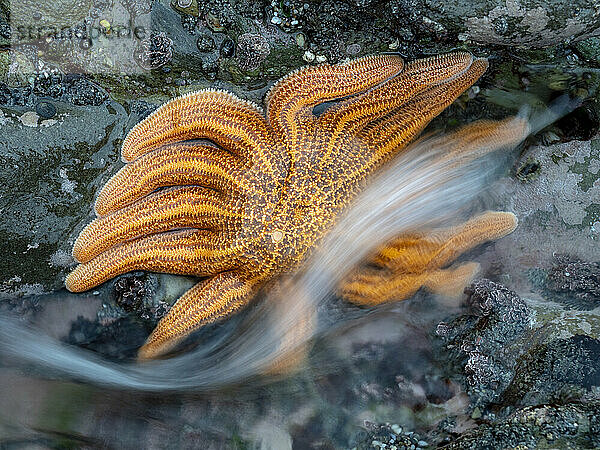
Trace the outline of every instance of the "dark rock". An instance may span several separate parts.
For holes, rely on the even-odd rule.
[[[483,279],[471,285],[465,292],[469,295],[467,303],[470,309],[470,315],[461,316],[448,324],[444,323],[438,325],[437,334],[446,342],[446,349],[451,351],[452,359],[464,368],[466,387],[474,406],[484,406],[499,399],[504,390],[508,387],[514,375],[514,360],[520,353],[521,344],[520,339],[525,331],[529,329],[531,311],[519,296],[502,286],[489,280]]]
[[[451,443],[442,447],[449,450],[492,450],[502,448],[556,448],[567,449],[596,448],[600,443],[600,403],[592,402],[588,404],[576,404],[560,406],[545,405],[520,409],[505,419],[492,424],[483,424],[474,430],[468,431]]]
[[[146,283],[147,275],[142,273],[142,274],[123,276],[116,281],[114,285],[114,293],[117,305],[121,307],[126,311],[130,312],[136,310],[142,306],[144,298],[147,294]]]
[[[587,336],[576,335],[566,339],[557,339],[545,345],[536,346],[528,353],[519,359],[515,371],[515,376],[504,395],[503,402],[519,405],[537,405],[550,402],[561,403],[572,400],[572,396],[579,397],[594,387],[600,386],[600,341]]]
[[[56,108],[53,103],[47,100],[42,100],[37,103],[36,108],[36,113],[41,117],[47,119],[53,118],[56,114]]]
[[[576,259],[572,259],[565,255],[558,255],[555,259],[555,264],[548,273],[546,284],[546,288],[558,294],[554,298],[560,302],[565,303],[578,309],[593,309],[600,304],[600,263],[587,263]]]
[[[420,449],[430,446],[427,442],[421,439],[419,435],[410,431],[405,431],[399,426],[395,424],[392,425],[388,424],[380,425],[367,422],[365,425],[365,431],[356,435],[351,445],[358,450],[376,449],[378,448],[385,449],[389,448],[404,449]]]
[[[597,109],[591,102],[587,102],[556,122],[554,126],[561,131],[562,138],[566,141],[573,140],[588,140],[594,137],[600,128],[600,118]]]
[[[99,353],[103,356],[113,360],[118,360],[131,359],[135,358],[138,349],[145,341],[148,334],[148,330],[144,324],[135,321],[129,318],[121,318],[117,320],[109,326],[102,325],[96,321],[91,321],[80,316],[72,325],[65,342]]]

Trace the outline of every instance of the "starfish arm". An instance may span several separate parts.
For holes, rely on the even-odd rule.
[[[456,298],[461,295],[467,285],[471,283],[479,271],[480,267],[478,263],[467,263],[454,267],[418,273],[402,273],[372,269],[366,272],[356,273],[341,285],[340,295],[346,300],[359,305],[368,306],[373,306],[388,302],[405,300],[413,295],[422,287],[434,293],[448,297]]]
[[[428,140],[428,145],[439,149],[440,153],[457,161],[456,164],[461,164],[478,158],[486,154],[503,149],[510,149],[515,147],[529,135],[530,131],[529,122],[523,117],[512,117],[499,121],[480,120],[465,126],[447,136],[442,136]]]
[[[322,164],[326,164],[334,157],[333,152],[342,146],[349,135],[355,135],[371,123],[397,110],[406,123],[405,143],[411,139],[434,117],[452,102],[465,89],[479,78],[487,66],[487,62],[482,59],[473,59],[472,55],[463,52],[448,54],[409,63],[403,72],[384,83],[359,95],[341,102],[332,107],[319,118],[319,125],[325,135]],[[414,104],[415,100],[420,94],[443,84],[443,89],[437,91],[439,98],[426,97],[427,102],[422,102],[429,108],[424,111],[417,109]],[[385,133],[385,127],[374,127],[377,131]]]
[[[198,185],[165,189],[150,195],[137,202],[108,215],[94,220],[80,233],[73,247],[73,256],[78,262],[85,263],[110,247],[138,237],[183,228],[207,229],[231,232],[240,224],[243,217],[240,205],[226,200],[221,194]]]
[[[379,268],[370,267],[353,271],[341,283],[340,291],[342,296],[353,302],[363,304],[376,304],[394,299],[401,300],[412,295],[423,285],[433,292],[455,298],[477,273],[479,266],[474,263],[467,264],[448,269],[442,269],[457,258],[461,254],[487,241],[494,240],[511,233],[516,227],[517,220],[514,214],[505,212],[486,212],[458,226],[447,229],[424,233],[403,234],[379,250],[371,262]]]
[[[449,267],[451,268],[434,270],[428,272],[428,277],[423,286],[431,292],[449,298],[459,298],[464,292],[465,288],[473,282],[480,272],[480,265],[475,262],[468,262],[461,264]]]
[[[247,192],[250,188],[241,174],[241,160],[223,149],[205,145],[184,143],[163,147],[150,152],[125,165],[121,170],[110,179],[102,189],[95,203],[95,212],[101,217],[128,205],[162,187],[192,185],[202,186],[222,192],[231,193]]]
[[[413,98],[409,102],[368,127],[359,134],[359,138],[369,149],[370,156],[375,164],[385,161],[389,156],[393,155],[398,148],[402,148],[424,129],[429,122],[452,103],[466,89],[479,79],[487,67],[487,61],[480,59],[476,59],[468,70],[445,83],[431,87]]]
[[[507,212],[493,212],[489,211],[471,219],[463,224],[444,230],[435,231],[420,235],[401,236],[379,250],[372,262],[378,266],[387,268],[397,272],[418,272],[440,268],[450,263],[460,255],[485,242],[498,239],[514,231],[517,225],[517,219],[514,214]]]
[[[300,138],[312,133],[312,126],[316,122],[312,113],[312,108],[320,103],[358,93],[372,87],[401,72],[404,66],[403,60],[399,56],[391,55],[379,55],[361,58],[343,64],[312,66],[302,68],[285,76],[272,87],[267,96],[267,115],[269,123],[277,135],[286,145],[289,150],[297,152]]]
[[[260,285],[260,279],[247,279],[234,272],[223,272],[197,284],[180,297],[168,313],[159,323],[137,354],[140,359],[148,359],[157,357],[169,351],[180,341],[194,331],[204,325],[224,319],[246,305],[256,292]]]
[[[65,282],[67,289],[73,292],[82,292],[100,284],[118,275],[135,270],[143,270],[184,275],[207,276],[232,269],[238,256],[243,251],[227,240],[216,236],[212,232],[205,230],[184,230],[157,234],[122,243],[107,250],[88,262],[77,266],[67,277]]]
[[[174,99],[164,104],[149,116],[135,126],[128,134],[122,146],[122,156],[125,161],[131,161],[158,147],[187,140],[198,139],[207,139],[247,160],[259,164],[262,169],[270,174],[282,174],[286,169],[285,163],[274,149],[272,135],[260,108],[252,103],[242,100],[227,91],[205,90],[191,93]]]

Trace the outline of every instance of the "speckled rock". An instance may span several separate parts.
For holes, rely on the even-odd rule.
[[[578,0],[574,1],[562,0],[548,2],[537,0],[472,1],[467,3],[458,1],[424,0],[424,10],[425,16],[461,33],[464,39],[486,44],[515,45],[538,47],[553,45],[561,42],[582,39],[600,34],[600,14],[597,3],[592,0]]]
[[[62,287],[65,270],[73,263],[70,253],[73,237],[92,215],[91,205],[97,189],[105,179],[107,167],[111,167],[117,160],[118,141],[123,137],[128,117],[121,105],[109,101],[97,106],[77,106],[64,102],[56,102],[57,116],[53,119],[41,120],[36,130],[24,125],[19,119],[28,108],[0,107],[2,113],[0,124],[3,139],[0,143],[0,179],[3,186],[0,202],[4,215],[0,225],[0,233],[5,255],[0,264],[0,294],[5,295],[46,291]]]
[[[471,314],[462,316],[449,323],[439,323],[436,333],[443,339],[446,351],[450,351],[451,358],[464,367],[465,384],[474,407],[484,407],[492,402],[496,402],[510,383],[514,376],[514,363],[518,356],[528,345],[522,339],[526,331],[531,328],[531,310],[517,294],[496,283],[484,279],[475,283],[466,290],[469,296],[467,301]]]
[[[594,262],[590,263],[571,258],[566,255],[556,255],[553,267],[548,271],[546,283],[546,288],[554,293],[553,298],[574,308],[581,309],[593,309],[600,306],[600,263]]]
[[[454,450],[481,449],[490,450],[500,448],[554,448],[569,449],[594,448],[600,445],[600,403],[593,402],[588,404],[577,404],[562,406],[555,406],[545,405],[521,409],[510,415],[507,419],[491,424],[485,424],[472,431],[467,432],[450,444],[441,448]]]
[[[552,296],[545,295],[543,291],[546,276],[556,263],[555,256],[560,253],[587,263],[597,262],[600,246],[600,135],[588,141],[575,141],[530,147],[522,154],[517,166],[534,162],[538,167],[535,176],[522,179],[517,177],[505,178],[494,184],[493,188],[499,202],[518,216],[519,224],[516,230],[496,244],[497,254],[492,264],[501,272],[512,288],[520,292],[534,292],[552,302]],[[519,261],[518,270],[512,270],[514,261]]]

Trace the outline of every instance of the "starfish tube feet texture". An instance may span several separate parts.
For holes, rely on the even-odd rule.
[[[192,275],[203,278],[177,301],[140,350],[141,359],[161,356],[199,327],[223,319],[246,305],[263,286],[300,267],[376,169],[405,148],[427,124],[479,78],[487,68],[487,61],[461,51],[406,63],[396,55],[371,56],[336,65],[325,64],[296,70],[275,84],[266,97],[266,111],[227,92],[212,90],[198,91],[167,102],[131,129],[120,149],[125,166],[109,180],[99,194],[94,208],[98,217],[85,228],[75,242],[73,255],[80,264],[67,276],[66,287],[72,291],[84,291],[127,271],[140,270]],[[444,286],[445,263],[474,243],[493,238],[466,227],[446,235],[420,236],[417,240],[433,262],[403,269],[404,277],[422,277],[403,290],[413,292],[416,286]],[[320,115],[313,114],[313,107],[328,101],[337,101]],[[494,123],[490,122],[489,130],[479,130],[480,136],[493,135]],[[381,283],[397,283],[397,278],[387,277]],[[400,248],[404,240],[389,245]],[[470,133],[466,133],[463,140],[468,144]],[[508,139],[497,133],[504,144]],[[474,239],[469,245],[462,240]]]

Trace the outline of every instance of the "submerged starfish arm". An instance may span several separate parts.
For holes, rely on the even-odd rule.
[[[453,298],[459,296],[467,285],[473,280],[479,271],[479,264],[471,262],[445,269],[439,269],[417,273],[398,273],[374,269],[367,269],[355,274],[347,281],[343,285],[339,292],[342,298],[358,305],[367,306],[375,306],[387,302],[403,300],[412,296],[422,287],[434,293]]]
[[[468,264],[448,269],[442,269],[463,253],[487,241],[494,240],[511,233],[516,227],[517,221],[515,214],[504,212],[486,212],[458,226],[442,230],[402,235],[380,249],[370,262],[379,268],[370,267],[356,270],[343,280],[339,289],[343,298],[356,303],[372,305],[393,300],[402,300],[409,297],[423,285],[434,292],[458,295],[477,273],[477,266]]]
[[[379,250],[372,262],[377,265],[399,272],[416,272],[441,267],[451,262],[464,253],[485,242],[498,239],[514,231],[517,225],[517,219],[514,214],[507,212],[498,212],[488,211],[467,221],[461,225],[447,229],[405,236],[401,236]]]

